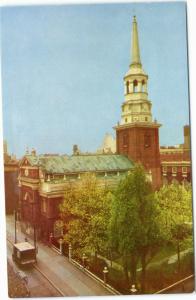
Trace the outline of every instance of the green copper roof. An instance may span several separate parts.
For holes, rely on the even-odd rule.
[[[39,156],[27,155],[26,157],[29,161],[31,165],[36,165],[41,167],[45,171],[51,173],[57,173],[57,174],[70,172],[71,173],[102,171],[108,172],[109,171],[125,171],[133,168],[133,162],[126,157],[122,155],[112,155],[106,154],[108,155],[87,155],[65,156],[56,155],[46,156]]]

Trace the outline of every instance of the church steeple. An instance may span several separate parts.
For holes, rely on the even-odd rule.
[[[133,17],[132,32],[132,49],[131,62],[130,67],[133,66],[141,66],[140,54],[139,43],[138,32],[137,25],[136,16]]]
[[[124,77],[124,101],[121,106],[122,110],[120,123],[115,127],[116,131],[117,151],[118,154],[122,154],[127,156],[133,161],[141,163],[144,167],[152,176],[153,187],[156,188],[160,186],[161,180],[159,142],[159,128],[161,125],[155,120],[153,120],[151,109],[152,104],[148,96],[148,76],[144,71],[142,67],[140,55],[138,31],[136,18],[134,15],[132,25],[131,54],[131,60],[128,71]]]
[[[151,102],[148,98],[148,93],[147,89],[148,81],[148,75],[144,71],[142,67],[140,56],[139,41],[137,23],[136,18],[134,15],[132,25],[131,54],[131,63],[129,69],[124,78],[124,92],[125,100],[123,104],[122,103],[121,125],[125,124],[142,123],[152,123]]]

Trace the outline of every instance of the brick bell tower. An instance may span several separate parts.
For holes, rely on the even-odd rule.
[[[116,131],[117,153],[126,155],[129,158],[136,162],[140,162],[151,175],[152,179],[153,188],[156,189],[160,187],[161,183],[160,150],[159,152],[159,128],[162,124],[158,124],[156,120],[152,120],[151,108],[152,104],[148,97],[148,92],[147,88],[148,76],[143,70],[140,58],[139,43],[137,25],[136,16],[133,17],[132,32],[132,41],[131,62],[129,69],[124,78],[124,101],[122,105],[121,122],[115,127]]]

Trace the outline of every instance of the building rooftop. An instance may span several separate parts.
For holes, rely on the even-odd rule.
[[[82,155],[64,156],[56,155],[58,156],[51,155],[53,156],[46,156],[42,155],[38,156],[32,155],[27,155],[25,156],[28,160],[31,165],[36,166],[40,166],[43,171],[50,173],[63,174],[67,172],[70,173],[80,172],[107,171],[105,172],[114,171],[121,171],[119,170],[125,171],[130,169],[134,167],[133,162],[129,160],[126,156],[121,155],[107,154],[106,155],[102,154],[103,155]]]

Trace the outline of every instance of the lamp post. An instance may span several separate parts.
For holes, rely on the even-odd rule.
[[[107,267],[105,266],[103,270],[104,279],[104,283],[106,286],[107,276],[108,272],[109,272]]]
[[[52,245],[53,233],[51,231],[49,238],[50,247]]]
[[[62,256],[63,254],[63,239],[61,237],[59,240],[60,248],[60,252]]]
[[[132,284],[130,290],[131,294],[133,295],[137,293],[137,288],[136,290],[135,284]]]
[[[69,256],[69,261],[71,261],[72,257],[72,247],[70,242],[69,246],[68,250],[69,248],[68,258]]]
[[[17,212],[15,209],[14,211],[15,225],[15,245],[17,242]]]
[[[35,206],[34,208],[35,203],[33,202],[29,203],[31,204],[31,220],[34,232],[34,246],[36,250],[36,232],[35,217]]]
[[[85,254],[85,252],[82,257],[83,264],[83,268],[85,268],[85,261],[87,257]]]

